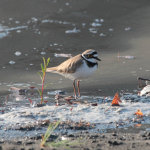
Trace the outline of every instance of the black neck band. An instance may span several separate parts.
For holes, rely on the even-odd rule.
[[[85,61],[89,68],[94,67],[96,64],[98,67],[98,63],[96,62],[92,62],[88,61],[85,57],[81,55],[81,56]]]

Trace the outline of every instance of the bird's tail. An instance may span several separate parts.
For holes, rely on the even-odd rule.
[[[46,71],[47,72],[57,73],[57,67],[50,67],[52,68],[47,68]]]

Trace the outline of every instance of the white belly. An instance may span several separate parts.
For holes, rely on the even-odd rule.
[[[70,74],[65,73],[61,73],[61,75],[65,76],[65,77],[70,79],[73,80],[78,79],[78,80],[87,78],[94,74],[97,68],[97,65],[96,65],[93,67],[89,68],[85,62],[84,63],[84,64],[77,69],[74,73],[68,73]]]

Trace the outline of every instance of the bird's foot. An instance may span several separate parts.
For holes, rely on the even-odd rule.
[[[74,96],[75,100],[79,99],[81,96],[82,95],[75,96],[77,95]]]
[[[76,96],[75,94],[74,99],[77,100],[78,98],[77,94]]]

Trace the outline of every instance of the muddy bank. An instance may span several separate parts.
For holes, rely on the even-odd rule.
[[[80,138],[82,138],[82,139],[78,141],[77,140],[75,145],[71,145],[67,144],[64,145],[59,148],[46,148],[47,149],[66,149],[68,148],[73,149],[77,149],[90,150],[94,149],[108,150],[121,150],[134,149],[139,150],[143,149],[146,150],[150,149],[150,140],[149,142],[150,136],[150,132],[140,133],[135,133],[137,134],[131,133],[123,133],[117,132],[109,133],[95,134],[91,134],[87,132],[85,133],[80,132],[82,133],[77,134],[73,134],[63,135],[59,138],[64,139],[68,139],[72,141],[74,141]],[[43,148],[41,148],[40,145],[42,137],[40,136],[36,137],[36,136],[33,137],[29,139],[25,139],[24,141],[16,140],[18,141],[0,142],[0,147],[2,150],[7,149],[12,150],[29,149],[36,150],[40,149],[41,150],[45,148]],[[54,140],[59,136],[55,135],[51,135],[51,136],[48,140],[48,142],[52,142]]]

